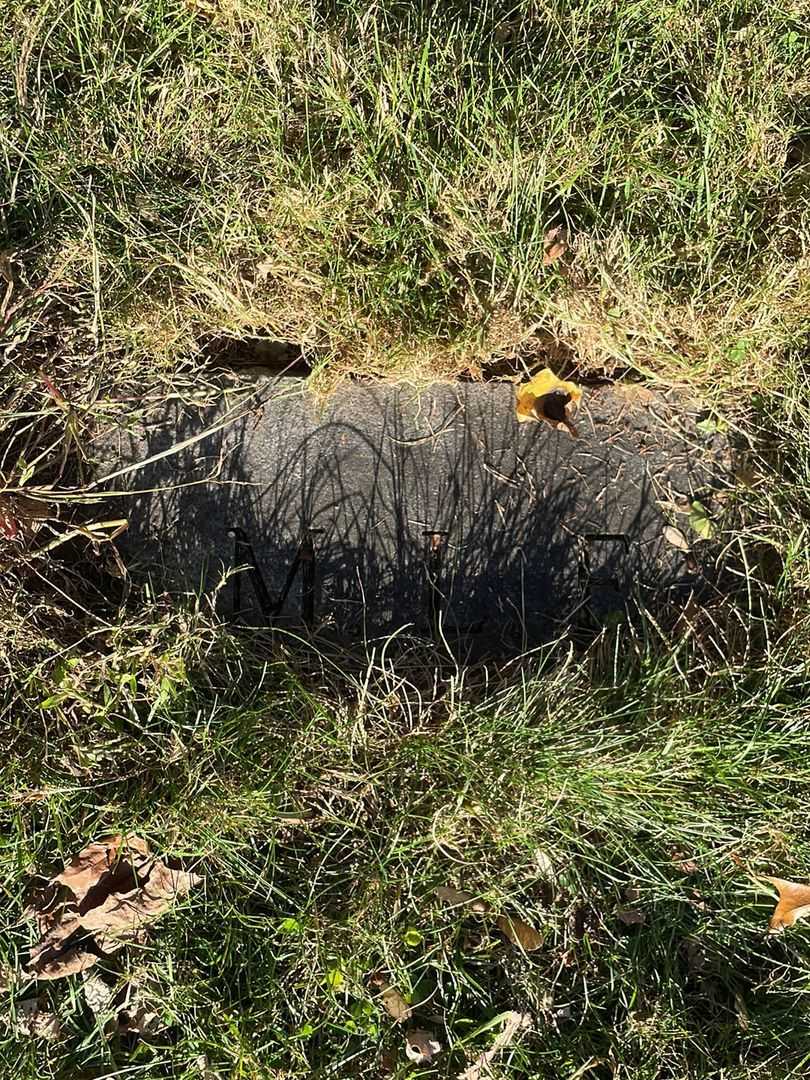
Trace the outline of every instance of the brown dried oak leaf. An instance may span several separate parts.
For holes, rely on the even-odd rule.
[[[55,876],[52,882],[67,886],[79,902],[84,899],[91,888],[101,883],[108,874],[114,873],[118,869],[125,852],[130,852],[139,859],[149,858],[149,849],[147,843],[137,837],[125,837],[118,835],[90,844],[74,857],[61,873]]]
[[[552,228],[545,234],[544,241],[544,253],[542,261],[543,267],[547,267],[557,261],[568,249],[568,234],[566,229],[560,225]]]
[[[766,876],[761,879],[776,887],[779,894],[779,900],[769,922],[769,932],[777,933],[793,925],[797,919],[810,915],[810,886],[798,884],[784,879]]]
[[[144,926],[159,917],[202,879],[184,870],[172,869],[150,851],[148,844],[138,837],[113,836],[92,844],[80,851],[34,900],[27,913],[37,922],[40,939],[31,951],[28,967],[29,974],[39,979],[54,979],[85,971],[100,959],[142,936]]]

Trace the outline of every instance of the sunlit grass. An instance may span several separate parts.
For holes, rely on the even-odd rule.
[[[0,1064],[14,1078],[166,1077],[241,1078],[380,1075],[382,1049],[396,1050],[395,1076],[419,1073],[403,1058],[403,1036],[379,1007],[368,976],[384,968],[446,1044],[437,1075],[455,1076],[493,1037],[480,1026],[510,1007],[532,1013],[533,1030],[499,1066],[503,1077],[766,1080],[806,1074],[808,931],[765,936],[772,899],[742,868],[810,881],[807,821],[810,461],[806,384],[810,49],[801,5],[721,3],[262,3],[136,0],[125,6],[11,2],[0,9],[0,358],[3,382],[1,486],[33,488],[59,515],[87,520],[93,429],[170,393],[198,402],[218,392],[198,358],[201,334],[271,335],[304,345],[322,387],[346,372],[425,379],[456,374],[508,353],[532,363],[554,337],[581,371],[625,371],[696,392],[730,431],[740,487],[717,495],[723,592],[695,608],[607,632],[585,652],[567,642],[503,671],[452,671],[429,652],[332,657],[273,649],[261,634],[236,637],[207,611],[113,586],[92,543],[65,544],[45,558],[3,538],[0,553],[0,880],[7,922],[0,961],[18,971],[32,932],[20,918],[30,881],[105,831],[138,830],[160,850],[194,861],[206,882],[119,963],[159,1007],[162,1036],[129,1052],[98,1031],[76,978],[44,989],[63,1021],[64,1039],[49,1047],[0,1026]],[[439,906],[435,886],[466,888],[544,932],[542,949],[523,957],[484,920]],[[572,244],[562,261],[543,267],[544,235],[556,223],[567,225]],[[0,991],[0,1011],[34,993],[24,980]]]
[[[101,347],[133,346],[151,363],[187,356],[202,329],[260,329],[307,345],[334,369],[425,376],[459,371],[499,350],[531,350],[538,325],[574,345],[584,366],[628,365],[665,378],[739,388],[778,382],[778,355],[797,335],[807,315],[807,33],[798,12],[788,5],[593,4],[335,3],[140,3],[119,10],[80,2],[62,8],[8,4],[5,12],[2,148],[12,196],[4,215],[7,241],[32,285],[55,277],[91,319]],[[544,233],[554,222],[567,224],[574,245],[566,264],[542,267]]]

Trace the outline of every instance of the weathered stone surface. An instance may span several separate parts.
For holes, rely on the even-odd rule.
[[[675,496],[702,497],[724,480],[724,440],[700,434],[693,413],[661,397],[602,387],[588,390],[578,418],[579,439],[537,424],[516,424],[513,387],[508,383],[438,384],[420,393],[408,387],[345,385],[320,411],[297,380],[278,380],[260,387],[249,401],[230,394],[215,409],[199,410],[172,403],[128,429],[105,433],[96,444],[101,476],[153,456],[219,423],[228,412],[241,414],[234,423],[109,485],[139,492],[121,500],[131,526],[121,546],[134,575],[150,574],[160,589],[212,590],[234,563],[234,541],[227,527],[239,526],[251,541],[271,600],[277,600],[306,529],[315,530],[315,626],[355,638],[390,632],[404,626],[425,633],[438,615],[448,636],[473,631],[516,645],[538,641],[574,620],[608,618],[633,595],[646,603],[669,590],[690,590],[700,572],[694,557],[665,542],[662,530],[668,519],[658,504]],[[240,574],[239,618],[262,619],[247,571]],[[303,592],[299,573],[285,603],[281,622],[300,622]],[[438,545],[442,568],[434,561],[435,591],[428,584],[431,545]],[[227,613],[234,597],[232,580],[217,599]],[[434,542],[426,532],[447,534]]]

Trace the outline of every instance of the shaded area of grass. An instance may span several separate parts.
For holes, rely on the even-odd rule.
[[[96,834],[126,828],[148,835],[158,848],[199,860],[206,886],[157,927],[148,946],[130,949],[121,966],[153,994],[170,1033],[129,1055],[99,1036],[77,985],[51,988],[67,1031],[58,1053],[7,1042],[2,1052],[21,1076],[111,1075],[128,1062],[144,1076],[193,1075],[201,1052],[225,1076],[377,1074],[380,1044],[401,1050],[402,1035],[380,1009],[366,980],[378,968],[386,968],[450,1043],[437,1075],[457,1075],[467,1052],[489,1044],[477,1027],[509,1007],[532,1011],[536,1026],[502,1075],[567,1076],[591,1060],[594,1076],[799,1076],[805,1055],[808,948],[801,928],[780,940],[764,935],[772,901],[734,862],[800,879],[808,874],[805,792],[808,781],[807,675],[778,647],[764,663],[699,674],[686,650],[679,666],[625,640],[620,650],[632,658],[598,674],[588,661],[558,654],[525,669],[521,679],[487,688],[454,679],[432,686],[404,678],[399,667],[372,665],[353,680],[324,667],[297,678],[286,661],[265,661],[221,632],[213,649],[198,621],[171,616],[155,623],[145,650],[142,629],[120,631],[93,661],[87,656],[29,682],[35,727],[18,732],[4,775],[2,876],[11,922],[22,907],[29,863],[44,871]],[[527,957],[506,943],[486,920],[438,905],[431,890],[448,882],[486,897],[497,911],[518,912],[544,933],[543,947]],[[11,965],[25,955],[30,933],[22,923],[5,939]],[[630,909],[642,921],[628,926],[619,917]]]

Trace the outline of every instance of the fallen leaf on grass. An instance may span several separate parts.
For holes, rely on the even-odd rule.
[[[516,413],[518,422],[539,421],[545,422],[558,430],[566,430],[573,437],[577,437],[577,431],[572,421],[572,417],[582,399],[583,394],[582,389],[573,382],[561,380],[548,368],[544,368],[527,383],[521,385],[516,388]]]
[[[10,540],[33,535],[44,521],[56,516],[54,509],[47,503],[34,499],[18,491],[5,491],[0,496],[0,535]]]
[[[195,1064],[196,1068],[203,1080],[221,1080],[220,1073],[213,1069],[210,1065],[207,1057],[204,1053],[197,1057]]]
[[[397,988],[389,982],[381,972],[377,972],[370,978],[371,985],[379,990],[379,1000],[386,1012],[398,1023],[411,1018],[413,1009]]]
[[[642,925],[646,923],[646,916],[644,912],[634,909],[624,909],[617,912],[617,918],[622,924],[627,926]]]
[[[381,999],[383,1006],[396,1022],[401,1022],[410,1018],[412,1014],[412,1009],[403,996],[395,986],[391,986],[381,991]]]
[[[53,878],[53,882],[67,886],[79,901],[83,900],[92,887],[102,884],[108,874],[115,873],[121,864],[121,858],[125,852],[131,852],[137,856],[148,857],[149,849],[145,842],[136,837],[113,836],[89,845],[76,855],[60,874]]]
[[[542,849],[539,848],[534,850],[534,859],[535,865],[540,876],[544,878],[550,879],[554,877],[554,864],[549,854]]]
[[[490,1049],[480,1054],[478,1058],[465,1070],[458,1076],[458,1080],[481,1080],[485,1077],[491,1075],[490,1065],[500,1053],[512,1044],[519,1035],[531,1027],[532,1019],[531,1015],[512,1011],[504,1015],[502,1029],[496,1037]]]
[[[519,918],[507,916],[499,916],[496,922],[498,928],[508,939],[512,943],[527,952],[536,951],[543,943],[544,937],[525,921]]]
[[[61,1023],[59,1019],[50,1009],[45,1006],[40,998],[30,998],[17,1003],[12,1024],[15,1034],[35,1038],[41,1038],[51,1041],[57,1040],[61,1034]],[[6,1016],[7,1023],[10,1018]]]
[[[96,971],[84,972],[82,987],[86,1003],[109,1038],[117,1037],[125,1040],[131,1045],[161,1030],[162,1026],[157,1008],[146,1000],[141,989],[131,982],[116,986],[109,986]]]
[[[693,531],[702,539],[708,540],[714,536],[715,528],[706,508],[701,502],[694,500],[691,504],[691,510],[689,514],[689,524]]]
[[[682,551],[686,552],[690,552],[690,546],[688,541],[682,531],[673,525],[668,525],[663,528],[663,535],[665,540],[672,546]]]
[[[97,963],[102,957],[101,952],[78,945],[60,950],[54,939],[44,937],[39,944],[32,949],[27,974],[41,980],[50,980],[82,973]]]
[[[543,267],[547,267],[559,259],[568,250],[568,237],[567,230],[561,226],[556,226],[548,231],[545,235],[544,240],[544,253],[542,261]]]
[[[544,938],[524,920],[514,916],[501,915],[496,918],[496,925],[511,943],[527,952],[534,951],[542,945]],[[440,901],[454,905],[468,905],[472,911],[478,914],[488,914],[491,910],[491,906],[483,900],[477,899],[473,893],[444,886],[435,889],[435,894]]]
[[[105,955],[116,951],[142,934],[144,925],[155,920],[201,880],[197,875],[169,867],[159,858],[152,855],[146,842],[137,837],[114,836],[90,845],[82,851],[38,893],[27,912],[37,923],[40,939],[30,952],[28,973],[37,979],[54,979],[86,971]]]
[[[543,267],[549,266],[563,255],[567,249],[567,245],[558,241],[553,243],[545,250],[542,262]]]
[[[670,856],[672,863],[681,873],[689,875],[698,873],[700,869],[698,863],[684,852],[678,849],[672,851]]]
[[[435,1033],[426,1029],[414,1028],[406,1031],[406,1042],[405,1049],[407,1057],[418,1064],[429,1063],[443,1050],[441,1042],[437,1039]]]
[[[132,1043],[137,1042],[157,1033],[161,1030],[161,1021],[158,1013],[151,1005],[136,1000],[130,1007],[119,1010],[117,1015],[108,1027],[108,1035],[115,1035]]]
[[[469,905],[472,911],[481,914],[485,913],[489,911],[489,905],[484,901],[476,898],[475,894],[469,892],[448,887],[441,886],[436,888],[435,894],[440,901],[451,905]]]
[[[810,886],[800,884],[774,877],[764,876],[760,879],[775,886],[779,894],[779,899],[769,922],[769,931],[776,934],[788,927],[793,926],[797,919],[802,918],[810,914]]]

